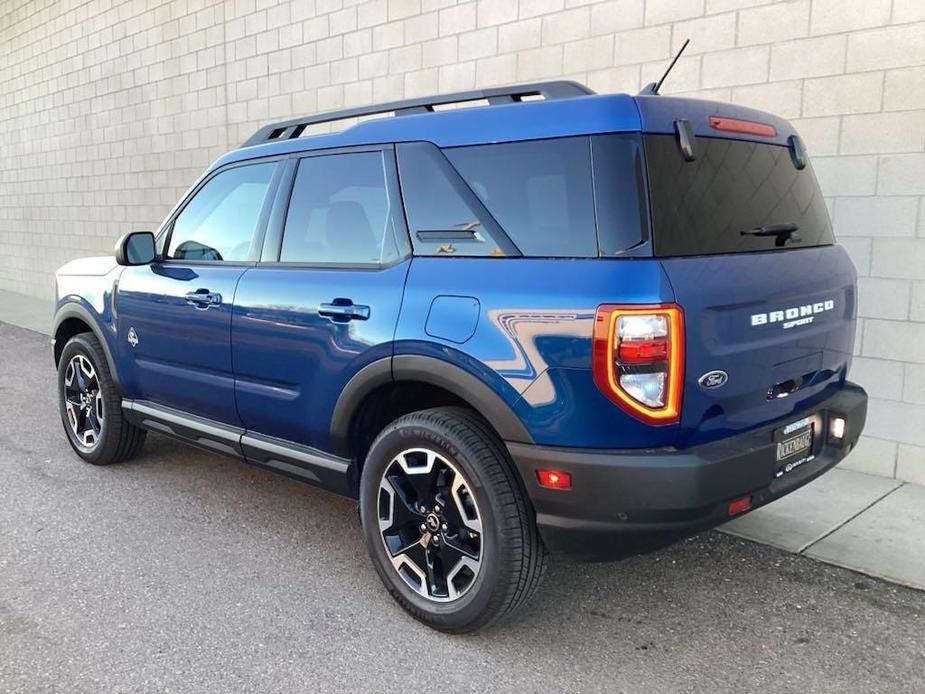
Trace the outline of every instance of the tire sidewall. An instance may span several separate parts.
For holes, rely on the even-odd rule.
[[[477,619],[497,601],[496,589],[505,582],[501,573],[503,565],[499,558],[507,549],[507,542],[497,521],[498,502],[492,486],[488,484],[480,467],[474,463],[469,448],[450,433],[440,431],[436,428],[403,418],[383,431],[371,447],[363,469],[360,487],[360,513],[367,547],[377,571],[393,595],[417,617],[437,627],[461,628]],[[482,522],[482,563],[474,583],[463,596],[452,602],[436,602],[423,597],[408,586],[393,567],[379,531],[377,514],[379,485],[384,470],[401,451],[418,447],[431,449],[452,462],[462,472],[477,503]]]

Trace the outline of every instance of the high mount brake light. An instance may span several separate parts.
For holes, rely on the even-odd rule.
[[[715,116],[709,116],[709,123],[712,128],[721,131],[732,132],[769,137],[775,137],[777,133],[776,129],[773,125],[757,122],[745,120]]]
[[[680,416],[684,361],[683,316],[681,308],[673,304],[656,305],[602,305],[598,307],[595,318],[593,349],[593,376],[598,388],[614,402],[630,414],[651,424],[667,424],[677,422]]]

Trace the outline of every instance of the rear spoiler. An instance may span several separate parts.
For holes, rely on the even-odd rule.
[[[791,138],[798,135],[792,125],[783,118],[758,110],[726,103],[696,99],[655,95],[636,95],[635,100],[639,111],[643,133],[675,134],[678,130],[677,121],[686,121],[690,127],[689,136],[714,137],[748,140],[791,147]],[[749,129],[747,125],[764,126]]]

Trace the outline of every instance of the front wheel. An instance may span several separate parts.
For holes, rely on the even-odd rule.
[[[121,398],[116,387],[101,345],[92,333],[81,333],[71,338],[63,348],[58,367],[59,408],[63,425],[72,449],[85,461],[99,465],[114,463],[129,459],[137,454],[144,443],[146,432],[125,420],[121,408]]]
[[[460,633],[481,629],[525,603],[535,591],[546,568],[546,553],[516,476],[500,441],[482,420],[463,408],[438,408],[409,414],[391,423],[377,438],[370,450],[361,476],[360,509],[367,547],[382,581],[395,599],[414,617],[437,630]]]

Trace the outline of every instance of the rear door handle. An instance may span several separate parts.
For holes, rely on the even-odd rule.
[[[370,316],[370,307],[363,305],[356,305],[349,299],[336,298],[332,303],[325,303],[321,304],[318,311],[319,315],[326,317],[335,322],[346,322],[354,319],[363,320],[367,320]]]
[[[194,292],[190,292],[185,295],[187,302],[200,309],[206,309],[212,305],[219,305],[222,301],[222,297],[220,293],[211,292],[207,289],[199,289]]]

